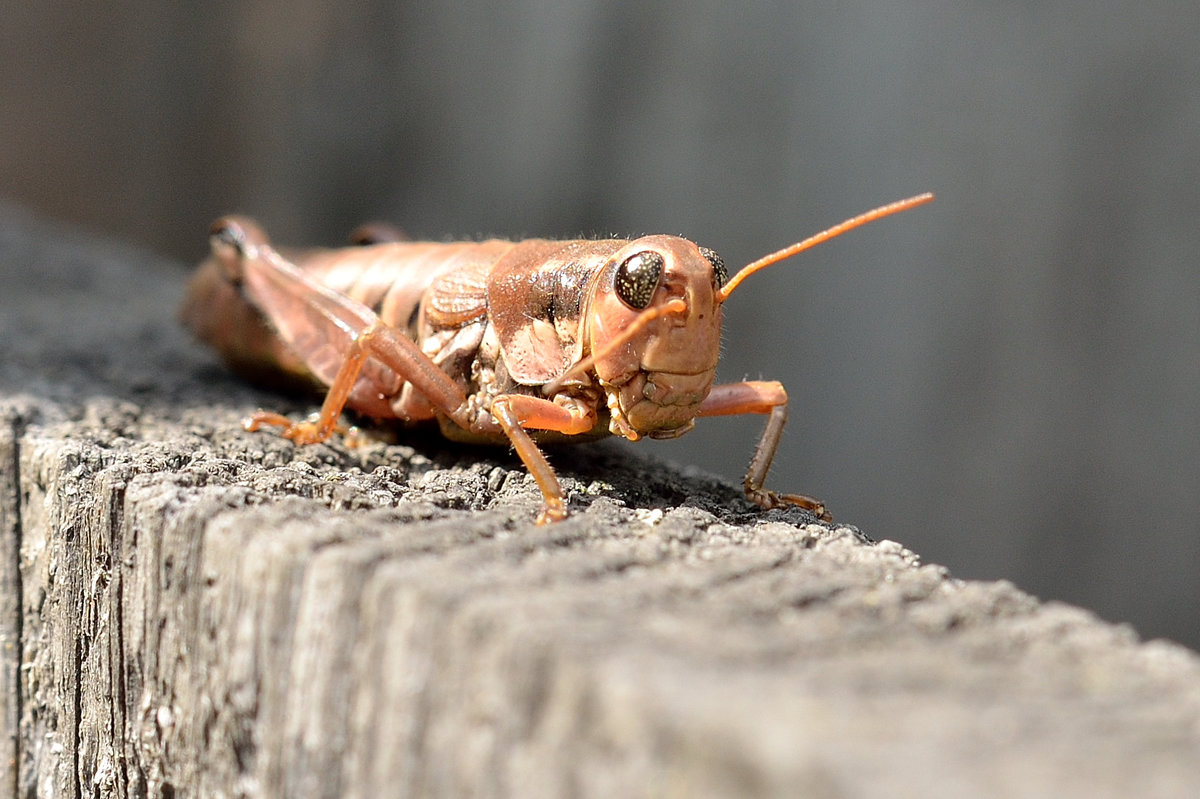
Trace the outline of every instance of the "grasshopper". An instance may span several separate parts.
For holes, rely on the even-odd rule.
[[[762,414],[768,417],[744,481],[745,496],[764,509],[794,504],[827,521],[832,519],[821,502],[808,496],[770,491],[763,486],[787,418],[787,392],[778,381],[744,381],[714,385],[724,303],[749,275],[861,225],[932,200],[929,193],[876,208],[749,264],[730,277],[719,255],[680,236],[653,235],[635,239],[411,242],[383,225],[359,230],[354,247],[297,251],[277,250],[254,221],[232,215],[218,219],[209,231],[212,253],[193,279],[183,314],[186,322],[240,372],[314,380],[329,388],[319,414],[304,422],[261,410],[246,421],[248,430],[271,424],[299,445],[323,441],[336,432],[343,409],[379,421],[436,422],[445,436],[456,441],[511,444],[539,486],[544,501],[537,520],[540,525],[567,517],[564,491],[538,443],[619,435],[628,439],[677,437],[691,430],[699,417]]]

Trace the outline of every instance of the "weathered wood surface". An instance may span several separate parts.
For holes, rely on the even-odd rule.
[[[124,797],[627,796],[1192,796],[1200,782],[1200,659],[1171,643],[1146,642],[1075,607],[1041,603],[1006,583],[961,582],[894,543],[866,544],[851,529],[816,526],[798,512],[759,513],[740,500],[736,488],[605,445],[558,453],[576,515],[559,526],[536,528],[537,488],[505,453],[451,447],[433,438],[348,449],[342,443],[299,449],[269,434],[241,433],[238,418],[261,403],[290,407],[228,377],[172,324],[184,272],[143,253],[66,233],[10,209],[0,209],[0,600],[0,796]]]

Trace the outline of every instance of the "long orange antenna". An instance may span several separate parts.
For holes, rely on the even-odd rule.
[[[784,260],[853,229],[879,219],[926,203],[934,199],[933,193],[925,193],[910,198],[894,202],[877,208],[845,221],[811,237],[756,260],[742,269],[735,275],[718,291],[717,298],[719,303],[724,303],[740,283],[752,274],[762,269]]]

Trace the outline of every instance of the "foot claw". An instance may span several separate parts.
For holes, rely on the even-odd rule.
[[[250,433],[256,431],[265,425],[282,428],[280,435],[299,445],[303,445],[323,442],[329,439],[334,432],[346,432],[346,428],[340,424],[326,430],[316,421],[293,422],[285,415],[260,410],[243,420],[243,428]]]
[[[568,514],[565,505],[559,503],[553,504],[547,503],[542,506],[535,523],[540,526],[554,523],[567,518]]]
[[[786,505],[792,505],[800,507],[812,513],[818,520],[829,523],[833,521],[833,517],[826,509],[824,503],[808,496],[796,494],[780,494],[764,489],[756,489],[746,488],[746,494],[748,499],[761,507],[768,509],[780,508]]]

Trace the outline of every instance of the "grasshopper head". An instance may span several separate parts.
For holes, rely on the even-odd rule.
[[[712,387],[719,353],[721,306],[748,276],[859,226],[933,200],[933,194],[926,193],[873,209],[750,263],[729,279],[720,256],[687,240],[670,236],[649,236],[628,243],[616,253],[600,273],[585,318],[585,339],[591,353],[543,389],[549,396],[571,378],[591,368],[606,392],[613,432],[634,440],[644,435],[658,438],[677,437],[690,429]]]
[[[637,239],[618,250],[601,273],[587,314],[589,351],[594,355],[594,372],[606,390],[613,432],[634,439],[643,436],[674,437],[690,429],[699,407],[712,387],[719,355],[721,324],[720,290],[726,279],[725,266],[717,254],[680,237],[657,235]]]

